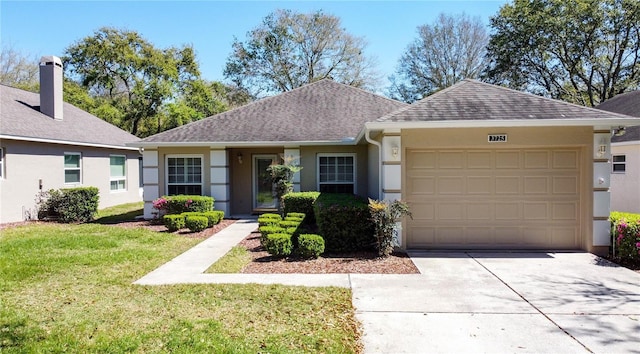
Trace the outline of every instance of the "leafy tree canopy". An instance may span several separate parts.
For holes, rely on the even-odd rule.
[[[389,96],[410,103],[423,98],[437,91],[448,87],[465,78],[478,78],[486,66],[485,49],[488,42],[488,35],[484,25],[479,18],[472,18],[464,14],[456,15],[440,14],[436,21],[430,25],[423,25],[418,27],[418,37],[407,47],[400,60],[395,74],[390,77],[391,85],[389,89]]]
[[[589,106],[593,106],[620,93],[640,88],[640,0],[513,0],[515,2],[504,5],[491,20],[493,30],[487,50],[487,56],[491,61],[490,66],[484,75],[487,81],[554,98]]]
[[[308,14],[297,13],[287,10],[278,10],[264,18],[263,23],[247,33],[247,39],[244,43],[236,39],[233,44],[232,52],[227,60],[224,75],[240,88],[245,88],[255,96],[284,92],[324,78],[331,78],[338,82],[358,87],[373,88],[376,82],[372,61],[364,56],[363,52],[366,46],[364,39],[350,35],[342,28],[340,19],[336,16],[325,14],[320,11]]]

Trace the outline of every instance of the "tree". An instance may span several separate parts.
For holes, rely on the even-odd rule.
[[[389,89],[389,96],[410,103],[423,98],[437,91],[452,85],[465,78],[478,78],[486,66],[485,49],[489,38],[484,25],[478,17],[472,18],[464,14],[456,15],[440,14],[435,22],[430,25],[423,25],[418,27],[418,37],[407,48],[401,57],[395,74],[390,77],[391,85]]]
[[[325,14],[320,11],[308,14],[301,14],[286,10],[278,10],[264,18],[263,23],[248,33],[246,42],[241,42],[235,39],[232,46],[233,50],[227,60],[224,75],[238,87],[246,89],[254,96],[284,92],[324,78],[331,78],[338,82],[358,87],[373,87],[376,81],[372,61],[366,58],[363,53],[366,44],[364,39],[350,35],[342,28],[340,19],[336,16]]]
[[[494,31],[490,38],[487,55],[492,62],[484,75],[487,81],[546,96],[589,106],[593,106],[620,93],[640,88],[640,0],[516,0],[511,4],[504,5],[496,16],[491,19],[491,26]]]
[[[102,101],[101,108],[96,112],[109,112],[114,117],[118,117],[119,122],[113,122],[137,136],[145,136],[162,131],[162,124],[158,120],[164,105],[177,97],[187,87],[197,85],[200,75],[193,48],[189,47],[160,49],[156,48],[135,31],[122,30],[104,27],[66,49],[63,61],[67,75],[78,82],[94,97]],[[158,122],[152,125],[150,121]]]
[[[39,91],[39,69],[38,58],[30,59],[24,54],[15,49],[9,45],[3,45],[0,54],[0,83],[5,85],[19,88],[31,91]]]

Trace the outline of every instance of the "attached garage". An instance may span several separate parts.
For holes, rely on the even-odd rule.
[[[581,245],[580,232],[581,204],[581,148],[555,148],[493,149],[479,148],[475,149],[412,149],[406,151],[406,200],[411,206],[413,218],[407,221],[407,247],[433,249],[578,249]]]

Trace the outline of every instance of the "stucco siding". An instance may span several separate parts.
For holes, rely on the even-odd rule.
[[[100,189],[100,208],[126,203],[141,201],[139,181],[139,155],[138,151],[73,146],[69,145],[37,143],[23,141],[3,140],[0,145],[4,150],[3,169],[3,177],[0,181],[1,204],[0,211],[0,222],[13,222],[37,217],[35,199],[40,190],[45,191],[52,189],[93,186]],[[110,155],[126,156],[126,189],[122,191],[110,191]],[[64,177],[64,153],[81,153],[81,183],[73,184],[65,184]]]
[[[614,143],[611,147],[612,155],[625,155],[626,172],[622,173],[611,173],[611,209],[617,211],[640,213],[640,142],[634,142],[630,143]]]

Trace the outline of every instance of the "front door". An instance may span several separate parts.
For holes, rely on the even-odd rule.
[[[266,169],[271,165],[277,163],[277,155],[268,154],[270,155],[253,155],[253,207],[254,211],[277,209],[277,200],[274,187],[271,178],[270,174]]]

